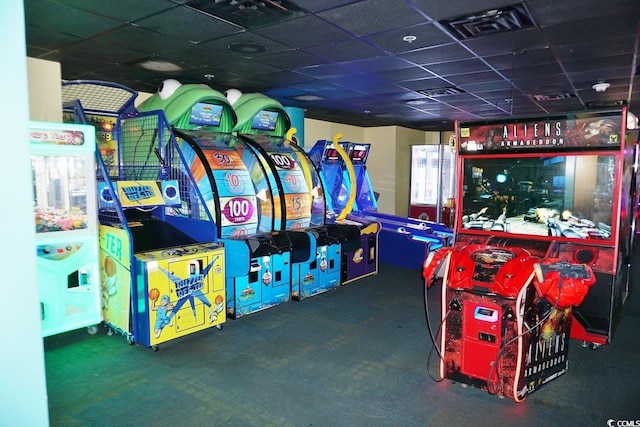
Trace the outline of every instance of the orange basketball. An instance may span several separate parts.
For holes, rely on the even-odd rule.
[[[153,301],[155,301],[159,298],[160,294],[158,289],[156,288],[152,288],[149,292],[148,294],[149,298]]]
[[[104,268],[106,273],[108,277],[112,277],[115,275],[116,271],[116,264],[114,260],[110,256],[106,256],[104,259]]]

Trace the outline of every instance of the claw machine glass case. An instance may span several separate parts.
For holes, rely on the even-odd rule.
[[[44,337],[84,327],[91,333],[96,333],[96,325],[102,322],[100,303],[100,284],[98,278],[98,238],[95,191],[95,128],[85,125],[31,122],[29,126],[29,138],[33,179],[34,211],[36,238],[38,290],[40,300],[42,331]]]
[[[452,145],[416,145],[412,146],[411,165],[410,217],[441,222],[449,227],[453,227],[454,219],[453,201],[455,196],[455,157]]]

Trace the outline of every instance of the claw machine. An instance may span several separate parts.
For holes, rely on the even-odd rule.
[[[93,334],[102,320],[100,301],[100,287],[98,269],[98,235],[95,190],[96,186],[95,169],[95,131],[92,126],[72,124],[30,122],[29,127],[29,138],[33,179],[34,211],[36,238],[38,292],[40,301],[42,333],[44,337],[85,327]]]

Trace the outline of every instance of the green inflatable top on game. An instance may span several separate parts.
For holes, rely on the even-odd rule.
[[[291,122],[289,117],[281,103],[260,93],[249,93],[240,95],[238,99],[232,104],[237,117],[237,123],[232,131],[242,134],[266,134],[274,136],[284,137],[291,126]],[[256,118],[262,115],[272,124],[264,127],[257,125]]]
[[[224,95],[204,84],[181,84],[174,79],[164,80],[157,92],[138,106],[138,111],[143,112],[162,110],[169,124],[179,129],[210,128],[222,132],[231,133],[236,123],[236,114]],[[214,118],[209,118],[208,122],[204,120],[207,110],[213,111],[213,106],[217,106]],[[200,117],[200,121],[193,121],[196,115]]]

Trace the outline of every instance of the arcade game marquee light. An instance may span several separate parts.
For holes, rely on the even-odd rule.
[[[635,175],[637,133],[628,133],[625,129],[627,110],[620,110],[518,120],[458,123],[458,208],[454,246],[439,251],[425,260],[424,275],[429,287],[436,276],[442,277],[440,376],[477,386],[518,401],[543,384],[566,371],[569,337],[594,347],[610,343],[630,288],[630,271],[637,202]]]

